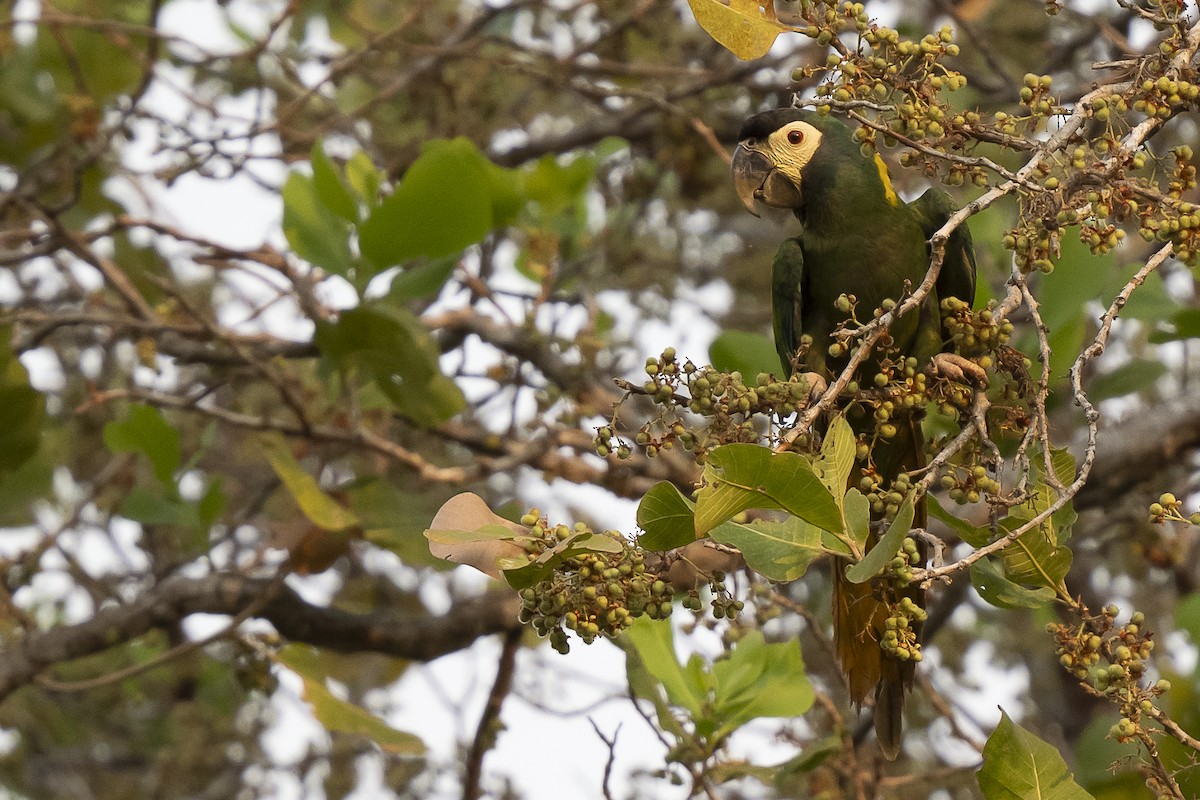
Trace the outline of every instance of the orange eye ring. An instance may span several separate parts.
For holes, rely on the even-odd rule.
[[[787,137],[788,141],[793,145],[798,145],[802,142],[804,137],[802,132],[799,130],[793,130],[788,132]]]

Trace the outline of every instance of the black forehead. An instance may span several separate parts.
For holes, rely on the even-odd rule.
[[[738,136],[739,141],[750,139],[763,139],[791,122],[803,119],[807,116],[802,110],[790,109],[779,109],[763,112],[755,115],[746,120]]]

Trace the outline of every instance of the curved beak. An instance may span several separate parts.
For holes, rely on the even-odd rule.
[[[756,199],[770,206],[797,209],[803,204],[799,188],[781,172],[776,167],[768,156],[739,143],[733,154],[731,168],[734,186],[739,198],[750,213],[759,216],[755,203]]]

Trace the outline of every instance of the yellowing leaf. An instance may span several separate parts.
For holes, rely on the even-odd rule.
[[[274,658],[276,662],[296,673],[302,679],[304,687],[304,699],[310,706],[316,718],[328,731],[362,735],[379,745],[385,752],[402,755],[421,755],[427,750],[421,739],[413,734],[397,730],[359,706],[335,696],[327,687],[313,650],[302,645],[293,644],[281,650]]]
[[[718,42],[741,60],[752,60],[766,55],[778,34],[787,28],[766,15],[758,0],[729,0],[728,4],[715,0],[687,0],[699,25]]]
[[[321,490],[315,478],[302,468],[296,460],[282,437],[277,435],[260,437],[259,442],[273,468],[306,517],[315,525],[327,531],[341,531],[359,524],[355,515]]]

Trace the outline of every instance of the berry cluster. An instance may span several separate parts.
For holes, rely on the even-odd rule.
[[[1083,624],[1074,628],[1058,623],[1050,623],[1046,629],[1056,637],[1060,664],[1096,693],[1108,697],[1118,705],[1123,718],[1110,730],[1110,735],[1123,743],[1140,733],[1141,714],[1154,709],[1154,700],[1170,689],[1169,681],[1161,680],[1145,688],[1140,683],[1146,672],[1146,662],[1155,647],[1151,633],[1143,629],[1145,616],[1136,611],[1125,625],[1118,626],[1114,620],[1120,609],[1110,604],[1097,617],[1086,617]]]
[[[918,633],[913,623],[923,623],[927,617],[926,611],[916,604],[912,598],[905,596],[896,604],[890,607],[890,613],[885,622],[885,627],[880,643],[882,649],[899,660],[919,662],[923,657]]]
[[[653,400],[662,409],[657,417],[644,423],[631,440],[651,458],[678,445],[701,458],[710,448],[733,442],[758,442],[761,438],[755,417],[768,417],[780,420],[792,416],[807,405],[811,387],[800,374],[783,381],[768,373],[759,373],[751,383],[739,371],[721,372],[710,366],[698,367],[689,360],[680,363],[674,348],[667,348],[659,357],[647,359],[645,369],[648,379],[639,387],[630,389]],[[601,456],[613,454],[626,459],[631,453],[631,444],[615,434],[615,423],[599,427],[593,439],[594,450]],[[687,425],[681,414],[685,410],[705,418],[705,425]]]
[[[964,454],[964,464],[951,467],[940,479],[941,486],[948,490],[948,497],[960,504],[974,503],[980,501],[982,493],[997,494],[1001,491],[1001,484],[989,475],[987,467],[971,458],[971,454]]]
[[[895,558],[889,563],[887,568],[889,573],[894,578],[897,585],[902,588],[911,583],[913,578],[912,566],[923,566],[923,560],[918,543],[911,537],[906,537]]]
[[[954,344],[954,351],[964,357],[977,358],[979,365],[987,369],[993,365],[991,354],[998,348],[1008,343],[1014,330],[1013,324],[1007,320],[996,320],[994,316],[995,301],[989,301],[986,307],[976,312],[972,310],[969,304],[957,298],[949,297],[941,301],[941,312],[943,325]]]
[[[890,484],[885,483],[873,468],[867,467],[863,472],[859,487],[870,503],[872,513],[877,516],[882,515],[889,519],[894,519],[904,499],[913,489],[909,473],[900,472]]]
[[[1034,115],[1048,116],[1057,105],[1056,100],[1048,94],[1052,84],[1052,77],[1048,75],[1039,76],[1032,73],[1026,73],[1023,79],[1023,85],[1019,93],[1020,102],[1027,107]]]
[[[711,594],[711,605],[713,617],[717,619],[728,619],[735,622],[745,605],[743,601],[735,599],[725,583],[725,574],[719,570],[712,573],[708,584]],[[698,588],[694,588],[688,594],[683,597],[682,606],[696,614],[701,614],[704,610],[704,603],[700,596]]]
[[[539,635],[549,637],[552,648],[561,653],[569,652],[566,630],[572,630],[588,645],[599,636],[613,637],[643,613],[657,620],[671,615],[673,588],[646,569],[643,551],[635,547],[617,531],[604,531],[605,535],[621,546],[614,552],[590,550],[569,553],[549,576],[520,592],[522,607],[518,615],[522,623],[531,624]],[[533,555],[539,555],[574,537],[590,532],[582,522],[572,529],[564,525],[549,526],[534,508],[520,522],[530,527],[532,537],[525,548]]]
[[[1193,525],[1200,526],[1200,512],[1193,513],[1190,517],[1184,517],[1182,510],[1182,504],[1173,494],[1168,492],[1161,495],[1158,501],[1149,505],[1149,518],[1152,523],[1160,524],[1168,520],[1187,522]]]

